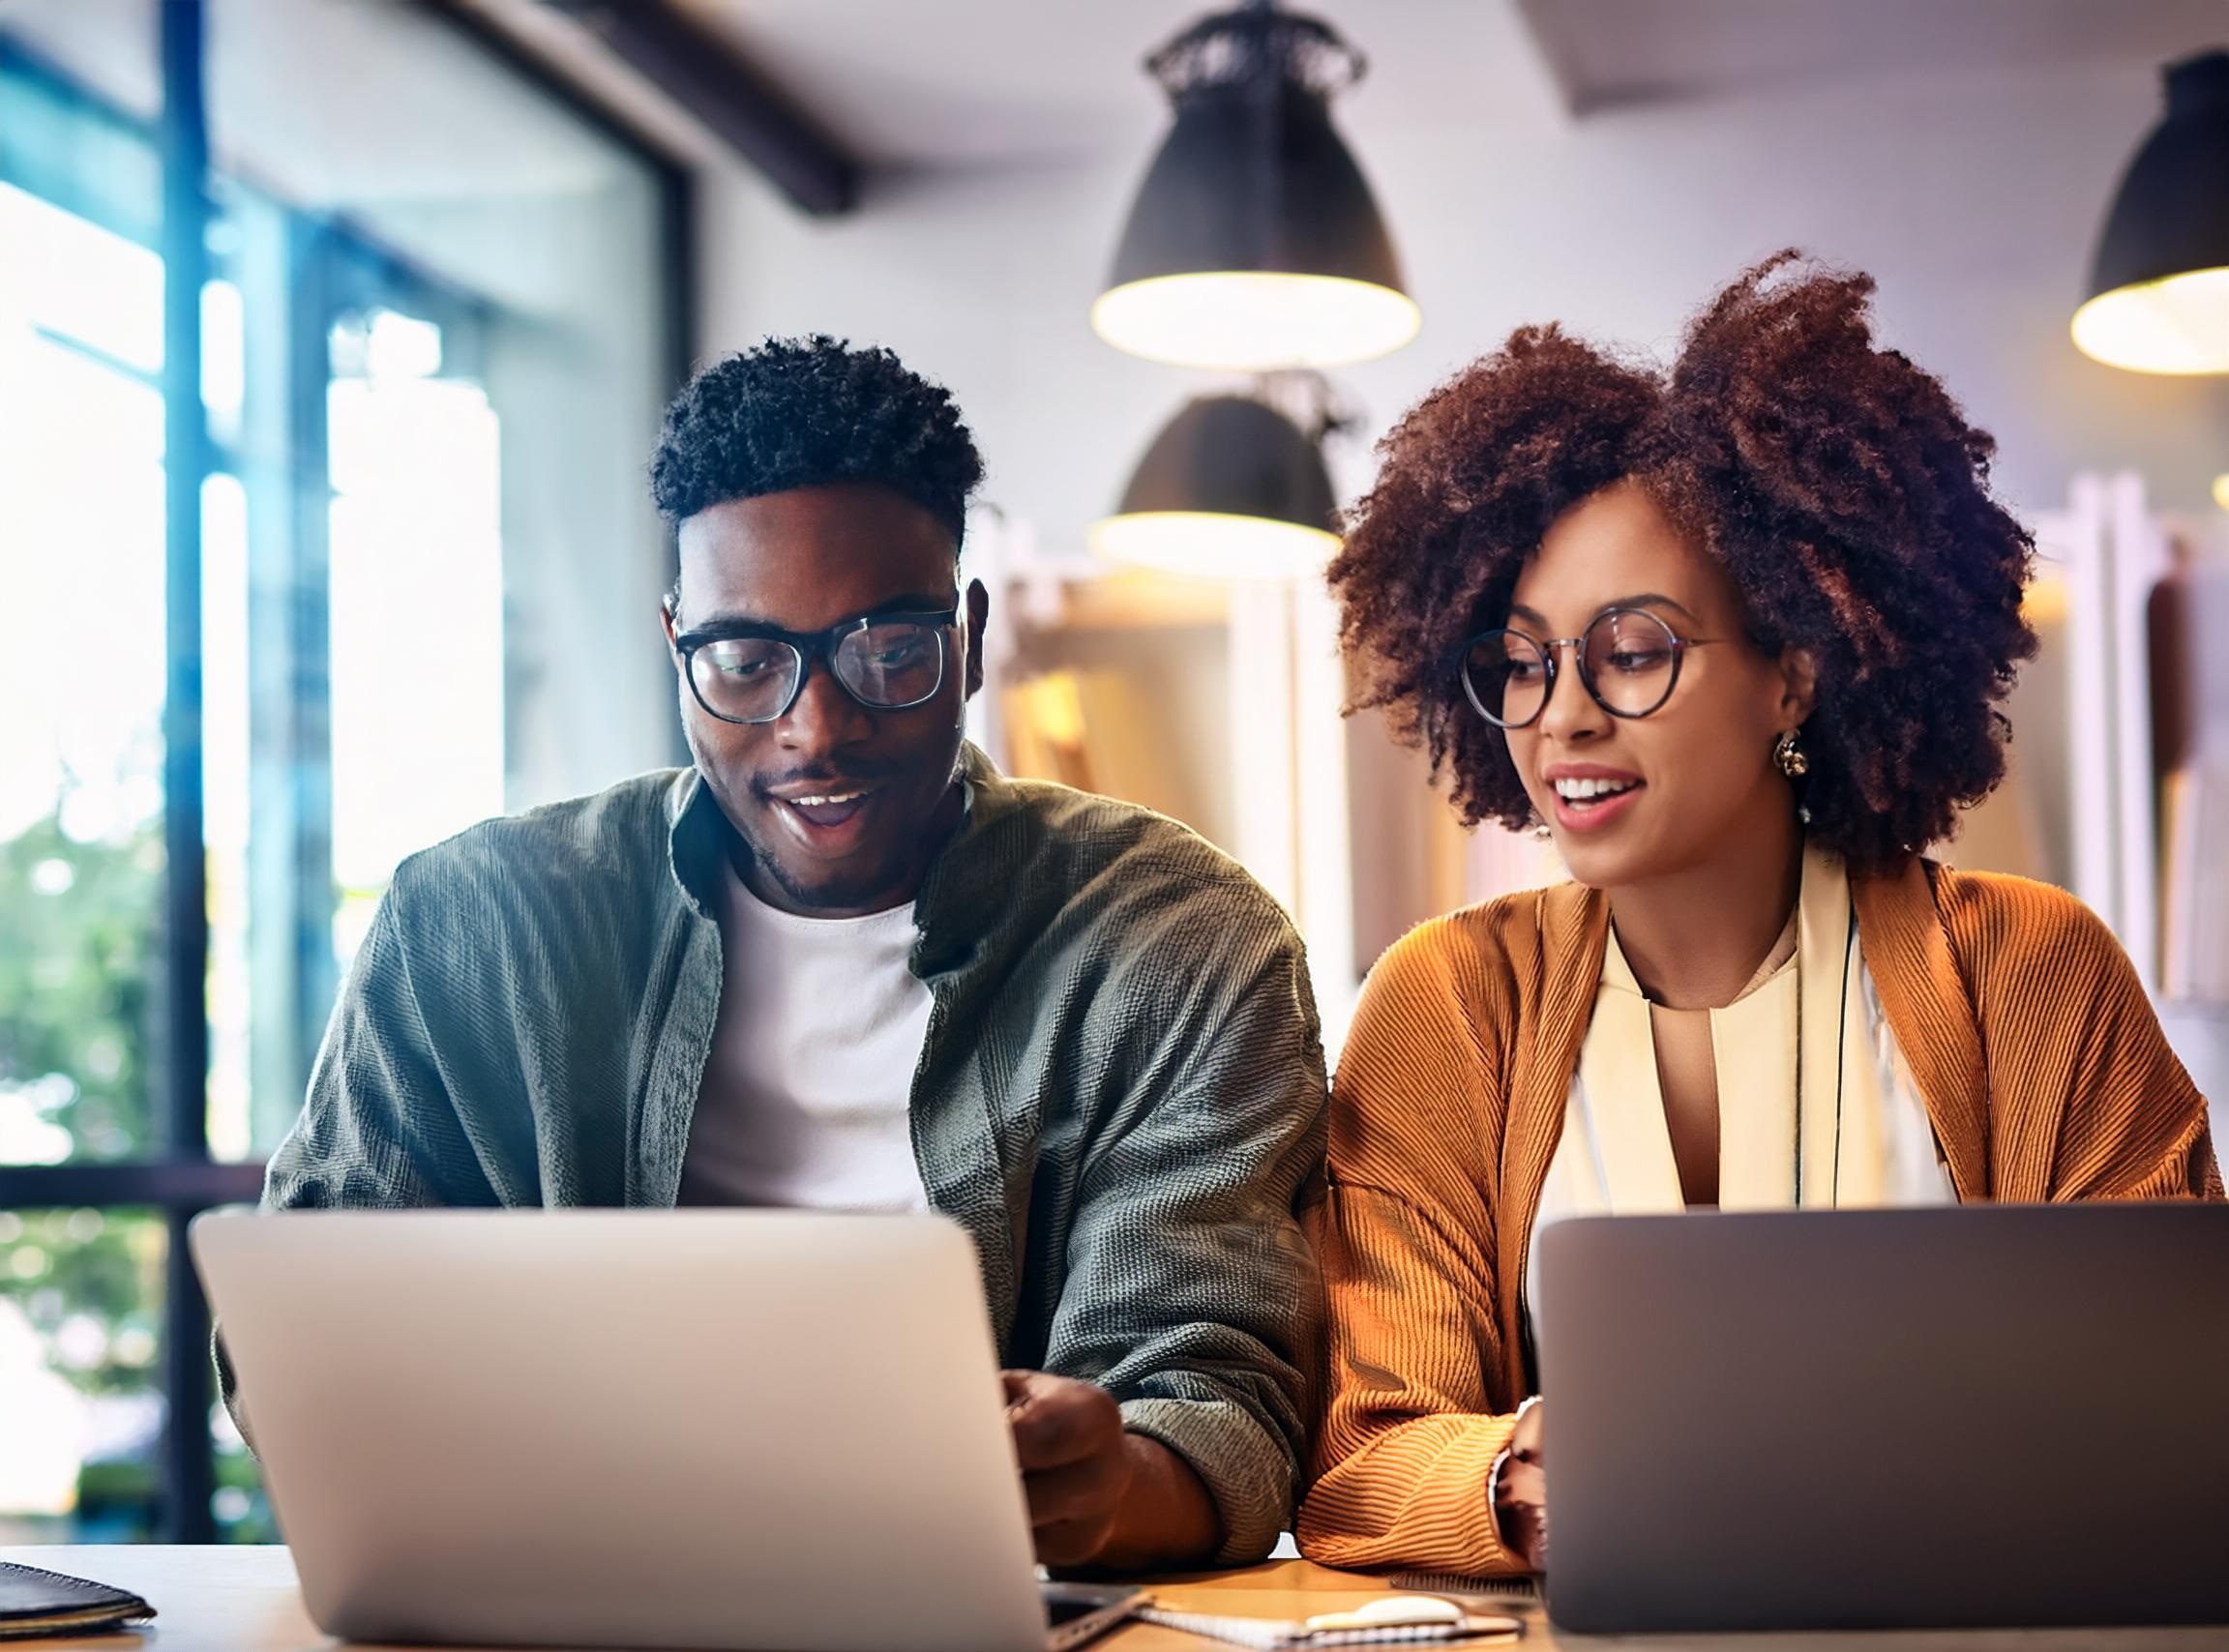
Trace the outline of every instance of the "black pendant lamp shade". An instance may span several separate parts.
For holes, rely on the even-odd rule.
[[[1333,492],[1320,449],[1290,420],[1262,402],[1239,395],[1196,398],[1159,432],[1136,469],[1115,516],[1097,523],[1091,538],[1096,548],[1111,558],[1202,578],[1283,577],[1318,572],[1338,547]]]
[[[1259,5],[1206,17],[1157,52],[1146,65],[1173,100],[1174,123],[1146,173],[1123,231],[1108,286],[1093,308],[1093,326],[1108,342],[1148,359],[1227,370],[1332,366],[1380,356],[1408,342],[1417,332],[1419,312],[1405,291],[1391,239],[1366,181],[1331,121],[1329,100],[1364,73],[1364,59],[1321,20]]]
[[[2071,329],[2076,345],[2100,362],[2136,370],[2183,374],[2229,372],[2229,52],[2214,50],[2169,65],[2165,70],[2166,114],[2133,158],[2114,198],[2096,252],[2088,301],[2075,313]]]

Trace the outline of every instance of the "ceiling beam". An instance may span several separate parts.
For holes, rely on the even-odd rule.
[[[1554,0],[1509,0],[1505,14],[1512,48],[1523,55],[1545,89],[1544,99],[1564,125],[1588,112],[1583,78],[1569,16],[1560,13]]]
[[[852,211],[859,199],[863,163],[769,75],[722,36],[667,0],[543,0],[600,40],[608,49],[648,79],[764,175],[802,211],[816,217],[839,216]]]

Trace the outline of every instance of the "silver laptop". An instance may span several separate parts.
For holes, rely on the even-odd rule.
[[[1055,1589],[1051,1606],[1041,1594],[972,1242],[943,1219],[755,1212],[416,1212],[210,1214],[193,1224],[192,1246],[237,1372],[249,1428],[313,1620],[347,1639],[645,1648],[779,1648],[786,1652],[1033,1652],[1074,1644],[1127,1614],[1133,1591]]]
[[[1573,1220],[1543,1231],[1538,1332],[1550,1508],[1547,1609],[1559,1628],[1594,1633],[2229,1623],[2229,1206],[2121,1204]]]

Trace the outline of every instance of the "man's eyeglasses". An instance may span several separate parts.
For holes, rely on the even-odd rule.
[[[1658,615],[1641,608],[1611,608],[1598,615],[1579,637],[1541,640],[1516,629],[1501,628],[1478,634],[1464,647],[1458,667],[1466,696],[1480,715],[1504,730],[1528,726],[1540,717],[1552,697],[1560,649],[1572,647],[1583,686],[1607,714],[1623,719],[1645,718],[1665,704],[1677,683],[1684,651],[1723,639],[1681,638]]]
[[[959,618],[957,606],[942,611],[871,614],[842,622],[821,634],[799,634],[769,627],[753,627],[678,636],[673,643],[696,699],[707,714],[724,722],[750,724],[772,723],[788,713],[801,693],[811,660],[819,662],[855,701],[872,710],[904,710],[933,700],[943,686],[948,634]]]

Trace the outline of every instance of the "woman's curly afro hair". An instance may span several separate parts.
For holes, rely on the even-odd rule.
[[[1807,648],[1817,663],[1817,707],[1802,730],[1811,836],[1859,869],[1889,866],[1951,832],[1955,809],[1978,802],[2002,778],[2008,725],[1997,707],[2036,642],[2020,612],[2034,549],[2029,534],[1988,492],[1992,437],[1969,425],[1939,380],[1871,338],[1868,276],[1819,271],[1787,251],[1750,269],[1699,314],[1670,370],[1598,350],[1554,326],[1530,327],[1428,395],[1382,443],[1378,483],[1351,515],[1345,546],[1329,570],[1358,684],[1352,709],[1384,708],[1396,735],[1426,748],[1465,821],[1526,826],[1531,809],[1502,734],[1468,707],[1454,664],[1467,638],[1503,622],[1519,573],[1558,516],[1612,482],[1633,478],[1720,560],[1743,597],[1749,635],[1765,652]]]
[[[907,369],[887,348],[855,348],[841,340],[817,335],[802,339],[772,339],[699,369],[670,404],[649,467],[653,501],[669,521],[680,521],[717,503],[840,482],[880,484],[930,511],[960,545],[969,497],[984,478],[983,460],[948,392]]]

